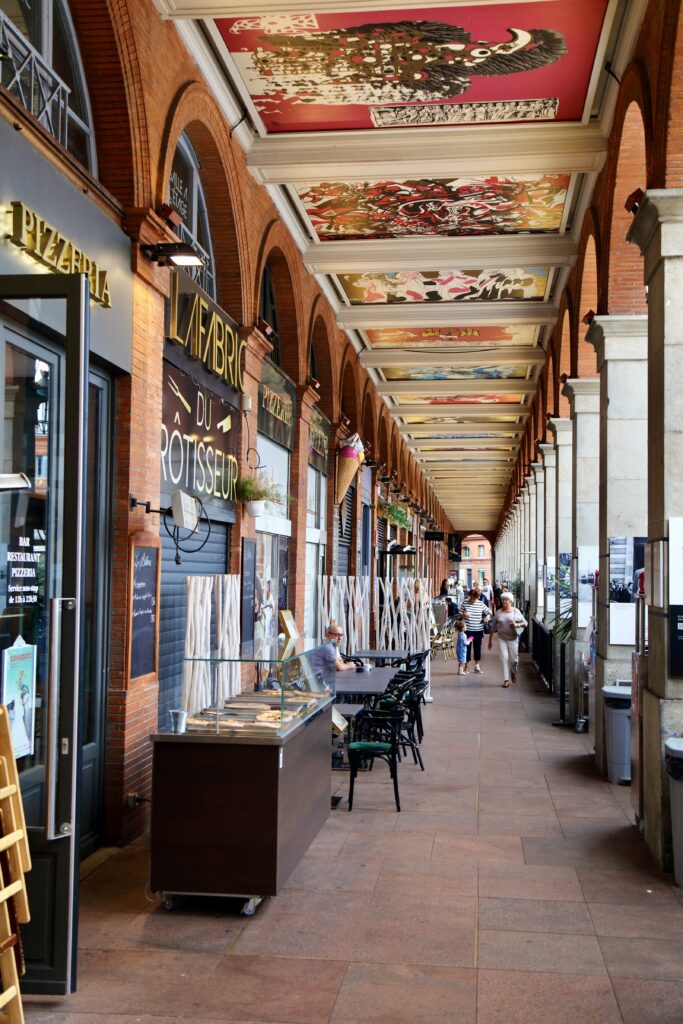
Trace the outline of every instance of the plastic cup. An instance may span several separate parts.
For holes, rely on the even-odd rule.
[[[184,710],[178,709],[169,710],[170,722],[170,729],[173,734],[183,734],[186,730],[188,713]]]

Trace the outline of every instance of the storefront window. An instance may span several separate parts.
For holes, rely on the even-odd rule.
[[[38,0],[30,4],[22,0],[0,0],[0,80],[3,86],[63,145],[85,166],[95,174],[96,164],[91,114],[79,50],[69,11],[64,0]]]
[[[256,533],[256,568],[254,614],[255,621],[254,632],[254,640],[277,637],[278,633],[278,611],[287,609],[289,538],[268,533]]]
[[[264,321],[271,328],[272,334],[268,337],[273,347],[269,357],[273,364],[280,366],[280,348],[277,306],[272,271],[268,262],[264,268],[261,286],[259,308],[259,318]]]
[[[193,246],[204,257],[205,265],[197,268],[188,268],[188,272],[201,288],[215,300],[216,296],[215,265],[205,197],[200,174],[201,165],[188,136],[184,133],[180,138],[174,155],[169,182],[169,203],[183,220],[176,230],[180,238]]]

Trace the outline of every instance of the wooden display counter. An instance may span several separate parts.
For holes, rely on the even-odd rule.
[[[151,825],[151,890],[168,894],[204,894],[258,897],[277,894],[326,820],[330,811],[330,758],[331,706],[330,702],[313,716],[297,725],[284,736],[257,738],[188,733],[181,735],[154,735]]]

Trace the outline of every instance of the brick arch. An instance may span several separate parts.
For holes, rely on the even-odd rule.
[[[331,341],[331,315],[326,305],[322,303],[319,311],[317,299],[311,312],[307,364],[310,369],[310,351],[315,353],[317,379],[320,385],[320,396],[319,407],[322,413],[329,418],[331,422],[337,422],[339,418],[337,363],[333,356]]]
[[[246,264],[248,245],[241,204],[232,200],[239,195],[238,176],[220,112],[209,92],[200,83],[188,83],[180,89],[171,105],[164,129],[154,201],[155,206],[168,202],[168,186],[172,163],[181,134],[185,133],[191,141],[201,165],[200,176],[206,198],[215,262],[218,303],[239,323],[244,323],[248,304],[246,288],[249,278]]]
[[[679,89],[672,89],[672,81],[679,84],[683,79],[683,9],[672,3],[673,12],[670,22],[664,26],[665,38],[674,40],[673,45],[664,49],[659,62],[660,81],[659,94],[663,95],[662,106],[666,109],[659,121],[664,127],[658,140],[660,144],[659,149],[663,151],[663,158],[655,160],[657,164],[663,163],[664,169],[663,181],[658,176],[650,183],[650,187],[683,188],[683,162],[680,157],[683,152],[683,118],[681,114],[681,99]]]
[[[557,356],[556,361],[557,373],[554,385],[556,392],[556,406],[559,417],[568,417],[570,413],[569,401],[562,393],[562,377],[572,377],[572,334],[571,325],[572,321],[570,297],[565,293],[560,308],[560,314],[557,327]]]
[[[642,258],[638,247],[628,243],[626,237],[634,217],[623,207],[627,197],[637,188],[646,189],[648,180],[647,161],[647,141],[643,116],[640,105],[634,100],[628,106],[618,130],[619,147],[614,179],[609,223],[608,308],[610,314],[645,314],[647,310],[643,272]]]
[[[362,402],[362,416],[361,420],[362,426],[361,436],[371,455],[374,460],[378,462],[377,422],[377,418],[374,391],[371,382],[367,379]]]
[[[396,474],[399,479],[398,482],[401,483],[400,476],[400,459],[399,436],[398,430],[395,421],[390,434],[390,464],[391,472]]]
[[[257,315],[262,278],[266,265],[270,267],[277,306],[280,349],[280,364],[283,371],[297,384],[306,383],[308,376],[308,362],[307,339],[302,339],[299,327],[304,321],[301,291],[294,286],[295,255],[291,250],[292,244],[280,224],[272,224],[263,241],[253,293],[254,321]],[[285,235],[280,240],[277,235]]]
[[[378,429],[378,462],[385,467],[386,470],[390,471],[390,431],[389,416],[385,405],[380,410]]]
[[[349,428],[351,432],[361,432],[360,424],[361,408],[359,399],[360,393],[360,385],[355,354],[349,343],[345,351],[340,372],[340,389],[339,396],[341,413],[349,419],[350,423]]]
[[[557,416],[557,410],[556,400],[557,392],[555,384],[557,375],[556,368],[556,363],[554,351],[552,345],[548,347],[546,366],[546,393],[545,410],[546,424],[544,427],[544,434],[547,430],[547,418]]]
[[[546,416],[548,388],[548,362],[543,369],[539,381],[539,387],[537,395],[537,403],[538,407],[536,437],[537,441],[541,443],[546,443],[547,423]]]
[[[143,77],[128,4],[123,0],[113,0],[99,9],[95,18],[90,0],[70,0],[69,9],[72,16],[84,69],[93,116],[98,162],[98,179],[126,209],[149,208],[152,204],[152,177],[149,134],[144,96]],[[175,33],[173,26],[159,22],[160,33]]]
[[[597,314],[599,307],[599,245],[596,239],[596,234],[591,226],[582,240],[580,251],[580,264],[577,264],[577,276],[580,282],[577,294],[576,315],[581,322],[577,324],[577,342],[576,377],[597,377],[597,367],[595,350],[585,339],[587,328],[581,320],[590,310]]]

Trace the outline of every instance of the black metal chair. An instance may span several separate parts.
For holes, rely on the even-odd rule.
[[[353,738],[348,747],[350,778],[348,802],[348,810],[352,811],[355,781],[359,770],[364,761],[368,763],[368,770],[372,770],[375,759],[381,759],[388,765],[393,784],[397,812],[401,811],[397,772],[404,714],[404,706],[398,705],[390,710],[364,710],[357,715],[353,723]]]

